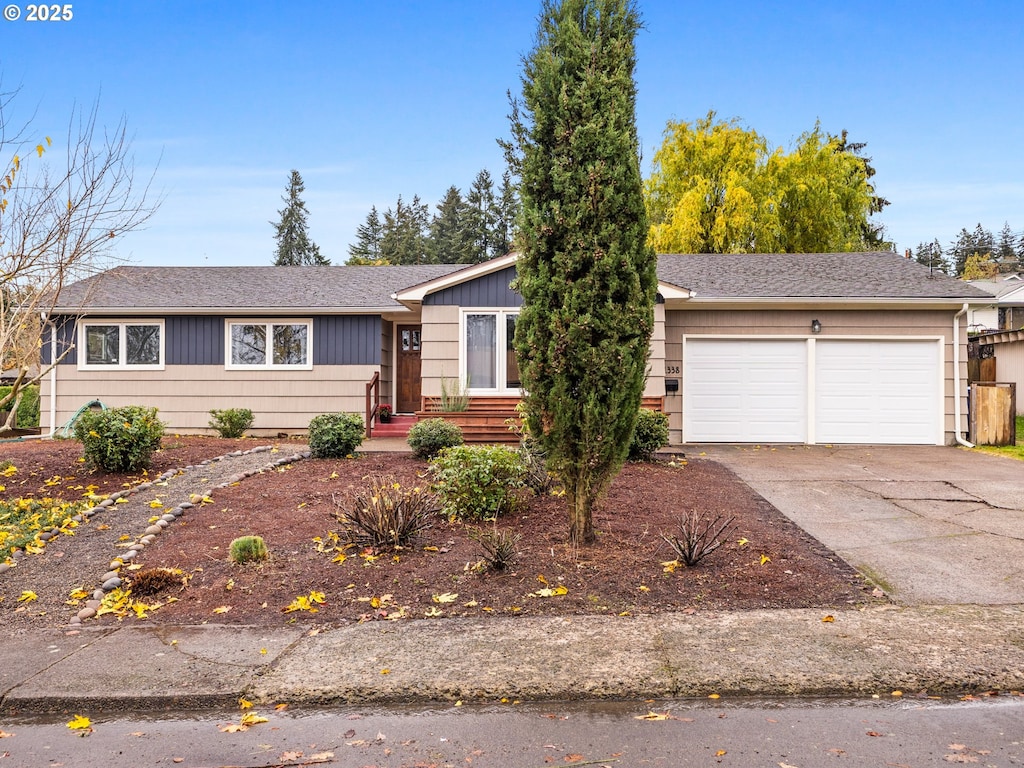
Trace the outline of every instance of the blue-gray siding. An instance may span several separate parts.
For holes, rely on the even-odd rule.
[[[312,353],[314,365],[379,365],[381,358],[381,318],[375,315],[339,316],[314,316]],[[225,318],[210,316],[170,316],[165,319],[164,334],[165,365],[225,365]],[[58,344],[66,345],[74,340],[75,318],[68,318],[58,326]],[[72,350],[62,362],[66,364],[77,364],[76,350]],[[47,333],[43,353],[44,363],[50,360],[49,338]],[[133,318],[117,318],[130,322]]]
[[[508,286],[517,277],[514,265],[506,269],[446,288],[425,297],[424,305],[453,305],[465,307],[518,307],[522,305],[522,296]]]

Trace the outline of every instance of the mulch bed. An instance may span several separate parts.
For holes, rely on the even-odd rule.
[[[493,523],[464,523],[439,517],[414,546],[397,551],[338,550],[330,534],[342,534],[336,515],[372,476],[391,476],[404,487],[429,485],[428,465],[405,454],[366,454],[347,460],[302,460],[215,491],[212,501],[189,510],[140,554],[137,573],[157,567],[180,569],[187,578],[187,587],[164,590],[144,601],[163,604],[144,618],[104,616],[89,621],[194,624],[204,623],[279,626],[297,622],[318,625],[370,620],[532,615],[613,614],[810,607],[833,610],[862,604],[872,599],[855,571],[753,492],[727,469],[707,459],[626,465],[595,510],[596,544],[578,549],[567,543],[568,520],[564,498],[551,494],[526,498],[521,508]],[[107,494],[146,478],[89,473],[79,461],[81,447],[75,442],[33,442],[0,444],[0,457],[18,465],[18,475],[6,480],[2,498],[39,493],[76,495],[73,487],[91,483]],[[677,532],[680,517],[693,513],[734,519],[721,547],[695,567],[672,567],[675,554],[661,536]],[[268,442],[252,439],[234,441],[195,437],[165,437],[148,475]],[[20,565],[0,575],[0,617],[63,626],[75,607],[57,609],[68,597],[54,594],[36,604],[17,604]],[[511,570],[499,574],[483,566],[484,552],[469,533],[495,525],[521,533],[518,558]],[[231,540],[244,535],[263,536],[271,558],[260,565],[236,566],[227,558]],[[77,574],[72,563],[62,557],[51,562],[91,591],[94,572]],[[60,536],[47,546],[40,558],[50,558],[62,548]],[[286,610],[312,595],[315,610]],[[142,530],[125,530],[120,535],[136,538]],[[100,515],[84,525],[99,525]]]

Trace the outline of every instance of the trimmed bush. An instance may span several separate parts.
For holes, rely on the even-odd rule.
[[[209,412],[212,418],[209,423],[209,427],[217,431],[221,438],[241,438],[254,422],[254,416],[251,410],[246,408],[233,408],[231,409],[214,409]]]
[[[335,413],[316,416],[311,420],[308,430],[308,440],[312,458],[344,458],[352,454],[363,441],[365,434],[365,428],[362,417],[354,413]]]
[[[664,413],[647,409],[640,409],[637,421],[630,444],[629,459],[635,461],[651,461],[656,451],[669,443],[668,425],[669,421],[668,416]]]
[[[524,486],[525,467],[519,452],[503,446],[456,446],[443,449],[429,465],[434,477],[433,489],[441,499],[443,512],[451,518],[489,520],[514,509],[519,499],[519,492]]]
[[[159,448],[165,425],[157,418],[157,409],[143,406],[125,406],[108,410],[84,412],[77,420],[74,427],[74,437],[82,443],[86,460],[96,467],[108,472],[133,472],[149,466],[152,453]]]
[[[230,543],[229,554],[231,561],[239,565],[266,560],[270,555],[262,537],[249,535],[237,538]]]
[[[433,459],[442,449],[463,445],[463,437],[461,428],[454,423],[441,418],[432,418],[417,422],[410,430],[407,441],[415,457],[423,459]]]

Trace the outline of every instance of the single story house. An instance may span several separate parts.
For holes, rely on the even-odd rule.
[[[467,383],[475,408],[506,407],[520,396],[518,368],[511,342],[522,298],[509,287],[517,269],[515,253],[476,265],[284,267],[119,267],[66,287],[51,318],[43,359],[67,352],[42,383],[41,419],[44,432],[61,427],[85,404],[97,398],[109,406],[136,404],[156,406],[171,432],[206,432],[211,408],[247,407],[256,415],[253,434],[301,433],[316,414],[341,411],[364,413],[369,383],[400,413],[424,412],[441,394],[443,381]],[[966,434],[966,309],[991,295],[889,252],[824,254],[661,255],[658,262],[659,285],[645,402],[669,414],[671,442],[876,443],[951,444]]]
[[[968,329],[970,333],[984,333],[997,330],[1008,331],[1024,329],[1024,275],[1016,272],[999,274],[990,280],[971,280],[970,284],[992,295],[988,301],[971,307],[968,316]]]

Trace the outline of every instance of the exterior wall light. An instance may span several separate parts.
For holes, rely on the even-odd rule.
[[[817,334],[821,332],[822,326],[819,320],[813,319],[811,322],[811,331],[813,334]]]

